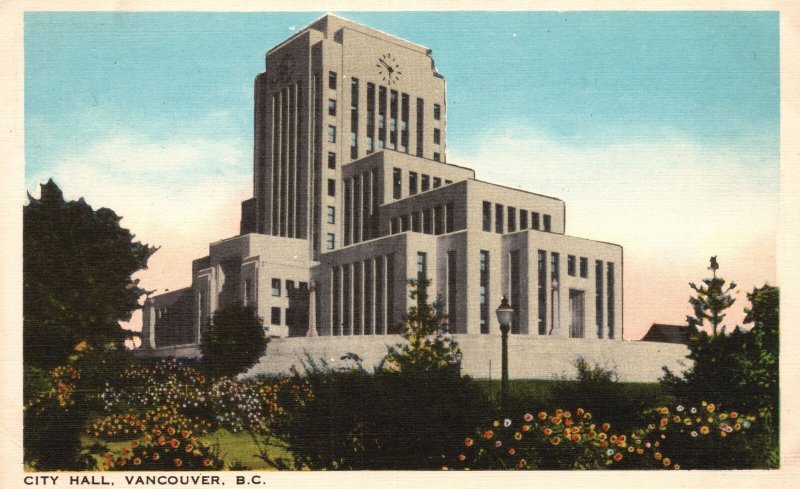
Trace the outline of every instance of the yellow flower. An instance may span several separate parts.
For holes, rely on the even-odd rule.
[[[500,424],[498,420],[494,420],[496,421],[493,421],[493,427],[499,427]]]
[[[727,432],[720,430],[720,436],[724,438],[725,437],[727,436]]]
[[[676,464],[672,467],[676,470],[679,470],[680,469],[680,465],[678,464]]]
[[[707,425],[706,427],[705,425],[701,427],[699,431],[701,434],[706,435],[709,433],[709,429]]]
[[[706,410],[710,413],[713,413],[715,410],[715,405],[712,403],[711,403],[706,406]]]
[[[514,435],[515,440],[519,440],[518,441],[522,439],[522,433],[518,432],[517,431]]]

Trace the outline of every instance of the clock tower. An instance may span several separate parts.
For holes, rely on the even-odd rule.
[[[242,203],[241,234],[253,232],[309,241],[309,258],[315,260],[328,251],[342,246],[343,220],[346,191],[342,183],[342,167],[379,151],[393,151],[445,163],[445,79],[436,71],[430,49],[335,16],[329,13],[269,51],[266,57],[266,70],[255,79],[254,198]]]

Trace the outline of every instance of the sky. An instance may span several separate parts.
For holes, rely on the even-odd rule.
[[[427,13],[335,12],[344,17],[431,48],[437,69],[447,80],[447,161],[476,169],[477,178],[566,200],[566,234],[621,244],[624,249],[624,338],[639,339],[654,322],[684,325],[691,291],[687,284],[709,276],[708,258],[717,255],[722,276],[738,283],[736,301],[725,322],[730,328],[742,323],[747,291],[766,282],[777,285],[776,255],[780,189],[779,142],[779,44],[777,12],[593,12],[529,13],[443,12]],[[162,247],[136,276],[148,290],[173,290],[191,284],[191,260],[208,254],[208,243],[238,234],[240,202],[252,196],[253,80],[263,70],[266,51],[323,14],[319,13],[40,13],[25,15],[25,189],[37,197],[39,184],[52,177],[70,200],[84,196],[91,206],[113,208],[141,241]],[[137,312],[129,325],[136,330],[142,322]]]

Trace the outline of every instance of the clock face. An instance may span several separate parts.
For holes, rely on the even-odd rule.
[[[394,56],[389,53],[387,53],[380,56],[375,66],[378,68],[378,74],[387,85],[397,84],[402,73],[399,64]]]

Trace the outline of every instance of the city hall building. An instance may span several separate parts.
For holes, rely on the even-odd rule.
[[[430,49],[329,14],[322,17],[266,53],[266,70],[255,79],[254,197],[242,203],[240,235],[209,244],[209,254],[192,262],[192,287],[149,298],[145,304],[141,347],[154,353],[193,352],[215,309],[234,302],[252,305],[263,319],[267,334],[273,338],[264,362],[306,354],[335,361],[340,352],[353,352],[364,358],[381,357],[387,344],[394,344],[410,303],[408,278],[428,280],[427,296],[440,302],[448,318],[448,328],[466,348],[464,365],[483,365],[481,358],[469,358],[469,351],[499,350],[499,326],[494,311],[505,294],[515,311],[510,334],[524,357],[535,359],[537,350],[566,342],[577,352],[612,351],[623,337],[623,251],[619,245],[565,235],[565,203],[559,199],[481,181],[473,170],[446,161],[447,111],[445,78],[436,70]],[[262,372],[287,369],[285,365],[261,368]],[[526,374],[524,362],[516,367]]]

